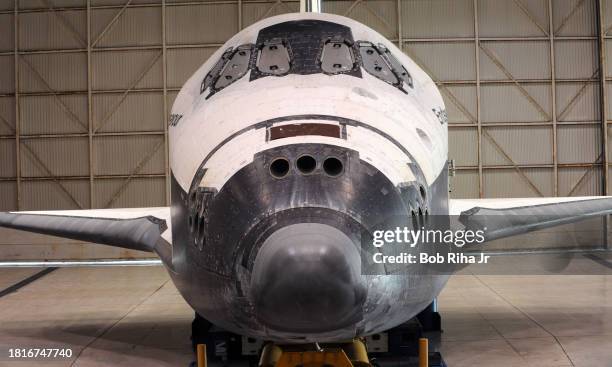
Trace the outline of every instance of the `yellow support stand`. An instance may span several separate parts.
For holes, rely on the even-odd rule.
[[[197,366],[200,367],[207,367],[206,344],[198,344],[196,349],[197,353]]]
[[[310,346],[310,348],[303,346],[279,346],[272,343],[267,344],[263,349],[258,367],[371,367],[367,354],[366,348],[364,344],[361,340],[357,339],[351,342],[339,344],[319,349]]]
[[[428,367],[429,361],[428,339],[426,338],[420,338],[419,341],[419,367]]]

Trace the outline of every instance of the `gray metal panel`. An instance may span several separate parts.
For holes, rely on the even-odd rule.
[[[597,21],[596,0],[556,0],[553,9],[553,23],[556,35],[561,36],[595,36],[597,33]]]
[[[244,28],[266,17],[293,12],[299,12],[299,3],[294,2],[290,3],[284,2],[281,4],[277,4],[276,1],[269,1],[267,2],[243,2],[243,22],[242,24]],[[332,2],[322,1],[324,12],[329,12],[331,11],[325,10],[327,6],[332,6]]]
[[[88,115],[87,96],[83,94],[81,95],[41,96],[22,96],[20,99],[20,126],[22,135],[40,134],[82,133],[87,132],[87,121]]]
[[[476,125],[477,107],[476,87],[472,85],[465,85],[447,86],[445,85],[440,87],[440,91],[443,98],[444,99],[450,126],[454,123],[472,123]]]
[[[86,137],[66,137],[62,138],[48,138],[21,140],[21,146],[22,153],[21,166],[22,176],[27,177],[71,176],[87,176],[89,172],[88,147],[88,141]]]
[[[550,57],[549,44],[544,41],[520,42],[482,42],[481,45],[485,50],[480,49],[480,63],[481,79],[486,80],[508,80],[510,75],[515,79],[545,79],[550,78],[551,73],[550,68]],[[492,59],[488,54],[489,52],[493,57]]]
[[[484,193],[486,197],[496,198],[519,197],[539,197],[538,192],[523,179],[517,171],[513,169],[488,169],[483,172],[484,185],[485,191]],[[552,196],[552,183],[554,179],[553,170],[548,168],[522,168],[521,170],[525,176],[531,180],[537,189],[541,192],[543,196]]]
[[[515,164],[522,165],[552,164],[552,148],[553,142],[552,129],[547,126],[521,126],[511,127],[487,127],[484,135],[482,139],[482,157],[484,165],[511,165]],[[512,161],[509,160],[506,155],[510,157]]]
[[[421,66],[426,69],[430,76],[439,81],[475,80],[476,76],[474,42],[437,42],[433,43],[421,42],[407,42],[403,51]]]
[[[168,51],[168,87],[180,88],[187,80],[217,49],[217,47],[207,47],[204,48],[172,49]]]
[[[82,48],[86,46],[86,12],[82,10],[72,10],[68,11],[40,12],[22,13],[19,17],[19,49],[32,50],[51,49],[64,48],[68,49],[75,48]]]
[[[599,126],[595,125],[577,125],[573,126],[558,126],[558,155],[559,163],[592,163],[597,160],[601,153],[601,130]]]
[[[478,189],[478,183],[479,179],[477,170],[460,170],[456,172],[455,177],[450,177],[450,197],[454,199],[474,198],[479,196]]]
[[[13,14],[0,14],[0,35],[3,35],[0,38],[0,51],[9,51],[13,50],[14,46],[14,31]]]
[[[207,4],[203,5],[183,6],[167,7],[167,40],[169,44],[192,43],[223,43],[233,35],[238,29],[237,18],[238,20],[236,4]]]
[[[45,0],[19,0],[19,9],[48,9],[48,2]],[[84,7],[86,0],[54,0],[50,3],[56,8],[73,7]],[[11,0],[6,0],[4,1],[8,2]]]
[[[93,88],[97,90],[112,90],[127,89],[133,86],[136,88],[159,88],[163,86],[162,75],[162,68],[161,51],[157,50],[138,50],[136,51],[125,51],[97,52],[93,53],[92,58]]]
[[[94,183],[95,193],[95,202],[100,204],[100,206],[104,206],[112,201],[110,207],[118,208],[135,207],[156,207],[165,205],[164,196],[165,189],[164,178],[133,178],[122,191],[122,187],[126,184],[126,179],[96,179]],[[115,200],[111,199],[117,195]]]
[[[555,67],[556,77],[560,79],[576,79],[581,78],[588,79],[596,76],[595,73],[598,68],[598,47],[596,41],[572,40],[555,41],[555,59],[556,63]]]
[[[536,84],[522,85],[522,88],[534,99],[537,104],[534,104],[529,98],[524,95],[522,90],[513,84],[504,84],[500,85],[481,85],[482,121],[487,122],[522,122],[549,121],[551,107],[550,104],[550,85],[544,84]],[[547,117],[539,110],[538,105],[548,115]]]
[[[449,130],[449,159],[455,160],[455,166],[476,166],[478,163],[477,139],[478,139],[477,131],[476,127],[451,127]]]
[[[15,102],[13,97],[0,97],[0,135],[14,135],[15,129]]]
[[[0,211],[11,211],[16,209],[16,197],[17,187],[16,182],[12,181],[0,181]]]
[[[602,172],[601,167],[590,167],[586,168],[582,167],[571,167],[567,168],[559,168],[559,191],[561,196],[586,196],[601,195],[602,189]]]
[[[82,52],[76,53],[41,54],[34,54],[22,55],[19,67],[20,71],[19,76],[20,92],[47,92],[60,90],[63,91],[80,91],[87,90],[87,54]]]
[[[392,39],[397,38],[397,0],[377,0],[374,6],[364,2],[358,4],[348,1],[323,1],[323,12],[343,15],[368,25],[387,38]]]
[[[412,38],[431,38],[444,37],[453,38],[470,37],[474,35],[473,7],[473,0],[446,0],[430,1],[400,0],[402,11],[402,21],[401,19],[403,37],[407,39]]]
[[[81,209],[74,200],[86,208],[89,206],[89,180],[62,180],[60,185],[59,183],[46,181],[28,181],[22,182],[23,198],[23,210],[40,210]]]
[[[163,93],[159,92],[147,92],[145,93],[131,93],[127,95],[123,101],[119,104],[122,99],[123,95],[118,93],[107,93],[94,95],[93,100],[93,113],[94,129],[100,132],[137,132],[164,131],[163,102]]]
[[[94,160],[94,173],[97,175],[112,175],[151,174],[163,174],[165,168],[164,151],[163,146],[159,146],[160,141],[163,142],[163,136],[137,136],[118,136],[96,137],[94,140],[93,152]]]
[[[15,147],[15,139],[0,139],[0,157],[3,157],[0,160],[0,177],[6,178],[7,177],[13,178],[16,177],[16,170]]]
[[[15,88],[14,79],[14,58],[11,54],[11,56],[0,56],[0,93],[13,93]]]
[[[122,15],[104,35],[96,45],[98,47],[144,46],[145,45],[158,45],[162,43],[161,7],[141,7],[139,8],[128,8]],[[92,13],[92,34],[94,40],[98,39],[100,35],[117,14],[117,9],[95,9]]]
[[[599,85],[596,83],[567,83],[557,83],[557,115],[558,121],[596,121],[600,119],[599,92]]]
[[[539,36],[544,35],[541,28],[548,32],[548,5],[546,1],[536,0],[521,0],[522,5],[530,14],[533,20],[518,6],[516,1],[492,0],[478,0],[479,29],[480,37],[516,37]]]

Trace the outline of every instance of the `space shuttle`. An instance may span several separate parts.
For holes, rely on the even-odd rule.
[[[391,273],[365,274],[361,268],[362,246],[358,238],[382,218],[397,215],[409,218],[460,215],[466,223],[479,214],[513,215],[514,221],[496,221],[487,228],[487,239],[501,238],[612,213],[612,199],[606,197],[449,200],[448,120],[444,103],[436,84],[418,65],[382,35],[357,21],[331,14],[299,13],[271,17],[252,25],[232,37],[201,66],[183,86],[173,106],[169,122],[169,148],[171,171],[171,207],[153,208],[0,213],[0,226],[158,254],[179,292],[199,316],[215,326],[236,334],[281,343],[336,342],[386,331],[414,317],[434,300],[447,282],[449,274],[398,276]]]

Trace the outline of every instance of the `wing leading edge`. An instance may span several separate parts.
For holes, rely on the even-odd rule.
[[[114,209],[63,211],[0,213],[0,227],[4,227],[32,232],[130,249],[157,253],[164,263],[171,264],[171,245],[170,208],[141,208],[137,209]]]
[[[551,198],[517,199],[483,199],[451,200],[451,215],[459,215],[458,221],[468,229],[484,231],[485,240],[489,241],[551,227],[580,221],[588,218],[612,214],[612,197],[579,197],[577,198]]]

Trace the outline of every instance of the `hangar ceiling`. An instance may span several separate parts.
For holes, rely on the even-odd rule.
[[[0,3],[0,210],[9,210],[160,206],[168,202],[167,129],[165,121],[178,90],[188,76],[234,33],[264,17],[299,10],[297,1],[241,0],[13,0]],[[453,197],[545,196],[594,195],[608,193],[607,122],[610,108],[609,95],[612,67],[607,59],[612,49],[612,0],[604,1],[600,10],[596,0],[361,0],[323,2],[323,11],[349,16],[375,28],[421,64],[439,85],[446,101],[450,123],[450,157],[456,160],[457,173],[452,181]],[[599,56],[600,44],[606,50]]]

